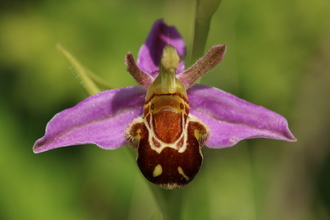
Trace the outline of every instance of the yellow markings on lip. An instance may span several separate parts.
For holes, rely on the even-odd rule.
[[[186,175],[180,165],[178,168],[179,175],[180,174],[188,181],[190,178]]]
[[[141,138],[141,132],[142,132],[140,128],[136,131],[137,135],[135,137],[139,142]]]
[[[162,174],[163,170],[161,165],[159,163],[154,169],[153,173],[153,177],[156,177]]]

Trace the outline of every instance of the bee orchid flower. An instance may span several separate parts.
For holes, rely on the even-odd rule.
[[[139,85],[104,91],[87,98],[71,108],[62,111],[55,115],[46,126],[46,134],[34,143],[33,151],[38,153],[62,147],[85,144],[95,144],[101,148],[111,150],[127,145],[137,148],[137,163],[144,176],[150,181],[161,187],[171,189],[178,188],[190,182],[199,171],[203,160],[202,147],[217,148],[231,147],[243,139],[260,138],[267,138],[288,141],[296,140],[289,130],[287,120],[282,116],[263,107],[250,103],[217,88],[201,84],[194,84],[199,78],[221,62],[226,50],[226,45],[218,45],[213,47],[191,67],[185,70],[182,59],[186,52],[184,41],[175,27],[168,26],[161,20],[157,20],[153,26],[148,37],[139,52],[137,62],[131,53],[127,54],[125,59],[128,71],[135,79]]]

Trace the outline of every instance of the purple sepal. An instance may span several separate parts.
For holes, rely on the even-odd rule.
[[[196,116],[204,122],[210,129],[210,136],[208,140],[205,144],[207,147],[214,148],[231,147],[241,140],[255,138],[267,138],[288,141],[297,141],[289,130],[287,121],[284,117],[263,107],[252,104],[233,95],[213,87],[200,84],[196,84],[187,90],[191,108],[190,113]]]
[[[89,97],[73,107],[56,114],[46,126],[46,132],[44,136],[35,142],[33,149],[35,153],[39,153],[45,151],[53,149],[72,145],[89,144],[95,144],[104,149],[114,149],[126,145],[126,141],[124,137],[127,126],[137,117],[142,115],[144,101],[146,90],[138,86],[132,86],[119,89],[105,91]]]
[[[159,19],[154,23],[148,36],[145,42],[140,49],[138,55],[137,64],[139,68],[143,71],[148,73],[154,77],[158,74],[159,70],[159,66],[164,46],[169,45],[173,46],[177,51],[180,57],[184,57],[186,53],[186,49],[185,44],[181,36],[175,27],[166,25],[163,21],[163,19]],[[177,68],[177,73],[184,72],[184,66],[183,61],[181,61],[178,70]]]

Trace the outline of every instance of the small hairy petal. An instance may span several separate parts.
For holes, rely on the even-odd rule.
[[[154,24],[145,42],[142,46],[139,51],[137,63],[138,67],[142,70],[148,73],[154,77],[158,74],[159,66],[164,46],[169,45],[173,46],[177,51],[180,57],[184,57],[186,53],[186,49],[185,44],[181,36],[177,30],[174,26],[169,26],[164,23],[162,19],[158,19]],[[181,73],[184,69],[184,65],[181,60],[178,70],[177,68],[177,73]]]
[[[89,97],[73,107],[65,110],[55,115],[47,125],[45,135],[34,143],[33,150],[37,153],[53,149],[72,145],[87,144],[95,144],[104,149],[115,149],[125,145],[126,141],[124,136],[127,126],[137,117],[142,115],[144,100],[146,91],[142,88],[138,86],[134,86],[113,90],[108,90]]]
[[[226,51],[226,46],[224,45],[216,45],[218,46],[213,46],[203,57],[198,60],[195,64],[185,71],[177,75],[177,78],[184,84],[186,88],[188,88],[193,85],[193,83],[197,80],[202,76],[212,69],[222,61],[225,53]]]
[[[219,148],[232,146],[241,140],[255,138],[267,138],[288,141],[296,141],[296,140],[289,130],[287,120],[282,116],[263,107],[255,105],[223,91],[206,85],[197,84],[188,89],[188,96],[191,108],[190,113],[196,116],[206,124],[210,130],[210,136],[205,145],[211,148]]]
[[[127,66],[127,70],[133,77],[137,82],[139,85],[146,89],[151,85],[154,80],[154,77],[144,72],[136,65],[133,55],[130,53],[128,53],[125,58],[125,62]]]

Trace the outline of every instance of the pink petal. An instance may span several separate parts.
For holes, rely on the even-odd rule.
[[[215,88],[200,84],[196,84],[187,91],[191,108],[190,113],[196,116],[209,126],[211,133],[209,138],[205,145],[211,148],[216,148],[229,147],[234,145],[241,140],[255,138],[267,138],[288,141],[297,141],[289,130],[287,121],[284,117],[263,107],[255,105],[223,91]]]
[[[127,127],[136,117],[141,116],[144,102],[145,90],[138,86],[133,86],[114,90],[108,90],[89,97],[73,107],[65,110],[55,115],[46,126],[46,134],[41,138],[35,142],[33,149],[35,153],[37,153],[53,149],[72,145],[89,144],[95,144],[104,149],[115,149],[125,145],[126,141],[124,137],[125,131]]]

